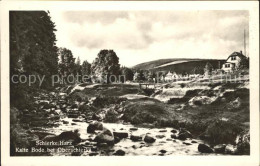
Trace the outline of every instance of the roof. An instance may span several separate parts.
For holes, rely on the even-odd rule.
[[[239,52],[233,52],[232,54],[228,56],[227,61],[229,58],[230,57],[234,56],[238,56],[242,59],[245,59],[246,57],[246,56]]]
[[[226,62],[223,64],[234,64],[236,63],[230,62]]]

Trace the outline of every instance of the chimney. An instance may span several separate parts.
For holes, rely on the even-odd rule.
[[[240,53],[243,54],[241,49]]]

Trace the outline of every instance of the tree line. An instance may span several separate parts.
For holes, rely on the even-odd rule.
[[[97,82],[101,80],[99,79],[106,79],[106,77],[108,77],[112,75],[116,77],[118,77],[121,75],[125,75],[125,80],[123,81],[132,80],[133,78],[133,71],[130,69],[119,64],[119,59],[115,52],[111,50],[104,49],[100,51],[95,59],[92,63],[90,63],[86,60],[81,63],[79,56],[76,61],[76,63],[72,51],[66,48],[59,48],[58,53],[60,58],[59,62],[58,71],[59,76],[65,80],[69,80],[67,77],[74,76],[80,76],[78,77],[88,76],[86,80],[80,79],[77,81],[86,82]],[[69,85],[69,81],[68,81],[64,83]],[[111,80],[114,81],[116,80]]]

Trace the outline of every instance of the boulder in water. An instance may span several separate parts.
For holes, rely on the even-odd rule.
[[[145,138],[144,136],[144,141],[147,143],[153,143],[157,140],[151,136],[150,136],[146,134]]]
[[[178,135],[177,139],[184,140],[186,140],[188,138],[192,138],[192,134],[188,131],[184,129],[181,129]]]
[[[116,137],[121,138],[119,139],[126,138],[128,137],[128,133],[126,132],[113,132],[113,135]]]
[[[225,153],[228,154],[234,154],[236,150],[236,147],[233,145],[229,144],[227,145],[226,145],[225,149]]]
[[[173,133],[177,133],[177,130],[174,129],[170,131]]]
[[[43,137],[43,141],[48,141],[48,142],[52,141],[56,142],[61,141],[65,141],[72,142],[72,144],[76,144],[82,141],[81,140],[81,139],[79,135],[78,130],[73,131],[75,132],[71,131],[67,131],[63,132],[59,135],[58,136],[52,135],[47,135],[44,139]]]
[[[114,144],[116,144],[120,142],[121,140],[121,138],[114,136]]]
[[[137,128],[133,128],[135,127],[128,129],[131,131],[135,131],[139,129]]]
[[[79,135],[78,130],[74,130],[76,131],[69,131],[63,132],[58,136],[60,140],[66,141],[70,141],[74,144],[81,142],[80,133]]]
[[[107,143],[109,145],[114,145],[114,137],[111,131],[107,129],[104,130],[100,133],[94,138],[94,141],[98,143],[98,144],[103,143]]]
[[[188,145],[193,145],[191,143],[187,142],[183,142],[183,144]]]
[[[120,149],[118,150],[114,153],[114,155],[119,156],[124,156],[125,155],[125,151],[124,151]]]
[[[177,139],[177,135],[175,134],[171,134],[171,138],[176,139]]]
[[[215,153],[224,153],[225,151],[226,145],[224,144],[220,144],[215,146],[214,145],[214,149],[213,147]]]
[[[140,141],[142,141],[142,137],[137,135],[132,135],[131,134],[130,139],[135,142]]]
[[[214,151],[207,145],[203,144],[199,144],[198,147],[198,151],[202,153],[211,153]]]
[[[161,139],[165,137],[165,135],[156,135],[156,138]]]
[[[164,153],[168,152],[167,151],[163,149],[159,151],[164,154]]]
[[[96,129],[97,130],[103,130],[103,124],[99,122],[95,121],[93,122],[91,122],[87,128],[87,133],[94,133]]]
[[[42,139],[46,137],[47,136],[55,136],[57,135],[44,131],[32,131],[31,133],[36,135],[40,138],[38,139]]]

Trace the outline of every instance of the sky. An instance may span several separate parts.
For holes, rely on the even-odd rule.
[[[126,66],[130,67],[140,63],[146,62],[159,59],[174,58],[191,58],[214,59],[225,59],[234,51],[244,51],[244,28],[246,33],[246,40],[247,46],[246,50],[248,50],[248,33],[249,15],[247,11],[239,11],[50,11],[51,19],[55,23],[57,31],[56,30],[57,47],[64,47],[71,50],[75,58],[79,57],[82,63],[86,59],[90,64],[94,60],[101,49],[113,49],[119,58],[119,62],[122,66]]]

